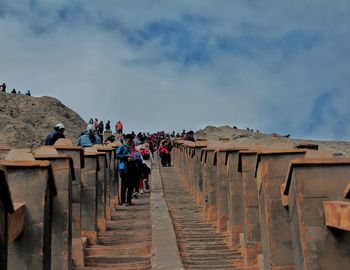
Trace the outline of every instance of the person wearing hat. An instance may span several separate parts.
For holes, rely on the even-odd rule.
[[[90,147],[96,144],[101,144],[101,140],[99,136],[95,133],[95,128],[93,124],[88,124],[87,127],[86,131],[79,137],[78,142],[78,146],[86,147]]]
[[[48,135],[44,142],[44,145],[54,145],[57,140],[61,138],[65,138],[64,132],[65,130],[65,126],[61,123],[57,123],[59,124],[55,125],[54,130],[48,134]]]

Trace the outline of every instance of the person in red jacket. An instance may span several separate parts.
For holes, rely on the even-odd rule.
[[[163,167],[167,166],[171,166],[171,156],[169,146],[169,142],[165,140],[161,142],[159,147],[158,150],[158,155],[160,156],[161,160],[161,164]]]

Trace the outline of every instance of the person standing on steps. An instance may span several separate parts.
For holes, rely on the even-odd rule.
[[[100,121],[98,128],[98,131],[101,135],[103,133],[104,129],[104,125],[103,121]]]
[[[116,124],[116,133],[119,134],[123,134],[123,125],[121,121],[119,119],[118,122]]]
[[[95,130],[98,130],[99,124],[98,120],[96,117],[93,123]]]
[[[102,122],[101,120],[98,126],[98,135],[100,136],[101,140],[103,140],[103,136],[104,126],[103,120]]]
[[[50,132],[46,139],[45,138],[44,145],[54,145],[57,140],[61,138],[65,138],[65,137],[64,133],[65,129],[64,125],[61,122],[54,127],[54,131]]]
[[[136,147],[139,151],[142,156],[143,161],[142,168],[142,179],[141,186],[145,187],[147,191],[148,189],[149,191],[149,182],[151,173],[152,163],[151,158],[152,160],[152,154],[149,148],[149,147],[148,143],[145,143],[141,145],[137,147]],[[141,188],[140,192],[141,194],[143,193],[143,189]]]
[[[108,120],[105,126],[105,129],[109,131],[110,130],[111,130],[110,124],[110,120]]]
[[[167,146],[167,141],[163,140],[160,144],[159,148],[158,149],[158,155],[160,156],[161,160],[161,165],[164,167],[168,165],[168,160],[170,153]]]
[[[119,146],[116,151],[116,157],[119,161],[118,168],[121,180],[121,205],[125,204],[129,206],[133,205],[132,200],[133,191],[134,187],[134,179],[132,178],[134,173],[133,163],[134,159],[131,154],[131,149],[133,141],[133,135],[127,134],[125,136],[123,145]]]
[[[143,160],[141,155],[139,151],[137,150],[136,149],[134,143],[131,148],[131,155],[133,158],[134,159],[130,162],[130,166],[129,169],[132,165],[132,169],[130,170],[131,174],[130,177],[133,179],[134,183],[134,189],[133,196],[135,199],[139,199],[140,195],[140,189],[142,178],[142,168]]]

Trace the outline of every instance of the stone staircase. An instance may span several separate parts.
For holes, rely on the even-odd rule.
[[[135,206],[118,206],[116,210],[112,212],[111,221],[107,221],[107,230],[98,233],[97,241],[97,245],[89,245],[85,250],[85,261],[86,267],[82,268],[75,268],[76,270],[81,269],[97,270],[102,269],[135,270],[151,270],[151,221],[149,207],[149,193],[147,192],[141,196],[139,200],[134,200]]]
[[[173,222],[176,235],[178,241],[178,245],[185,269],[196,269],[200,270],[207,269],[249,269],[244,267],[244,263],[243,258],[239,250],[233,250],[226,244],[224,234],[217,232],[214,224],[207,222],[203,219],[203,212],[201,207],[196,203],[183,183],[179,178],[173,167],[161,168],[161,172],[166,200]]]

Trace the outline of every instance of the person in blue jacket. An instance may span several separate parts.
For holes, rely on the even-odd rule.
[[[132,197],[134,186],[134,182],[132,178],[133,172],[132,173],[133,168],[130,166],[133,162],[134,158],[131,154],[131,148],[134,138],[132,134],[127,134],[124,138],[124,144],[118,147],[116,151],[116,157],[119,161],[118,168],[121,180],[121,200],[120,205],[125,204],[129,206],[133,205],[132,201]]]
[[[94,145],[95,144],[101,144],[101,140],[99,136],[95,133],[95,129],[93,125],[89,124],[87,127],[87,130],[79,137],[78,142],[78,146],[86,147],[90,147]]]

